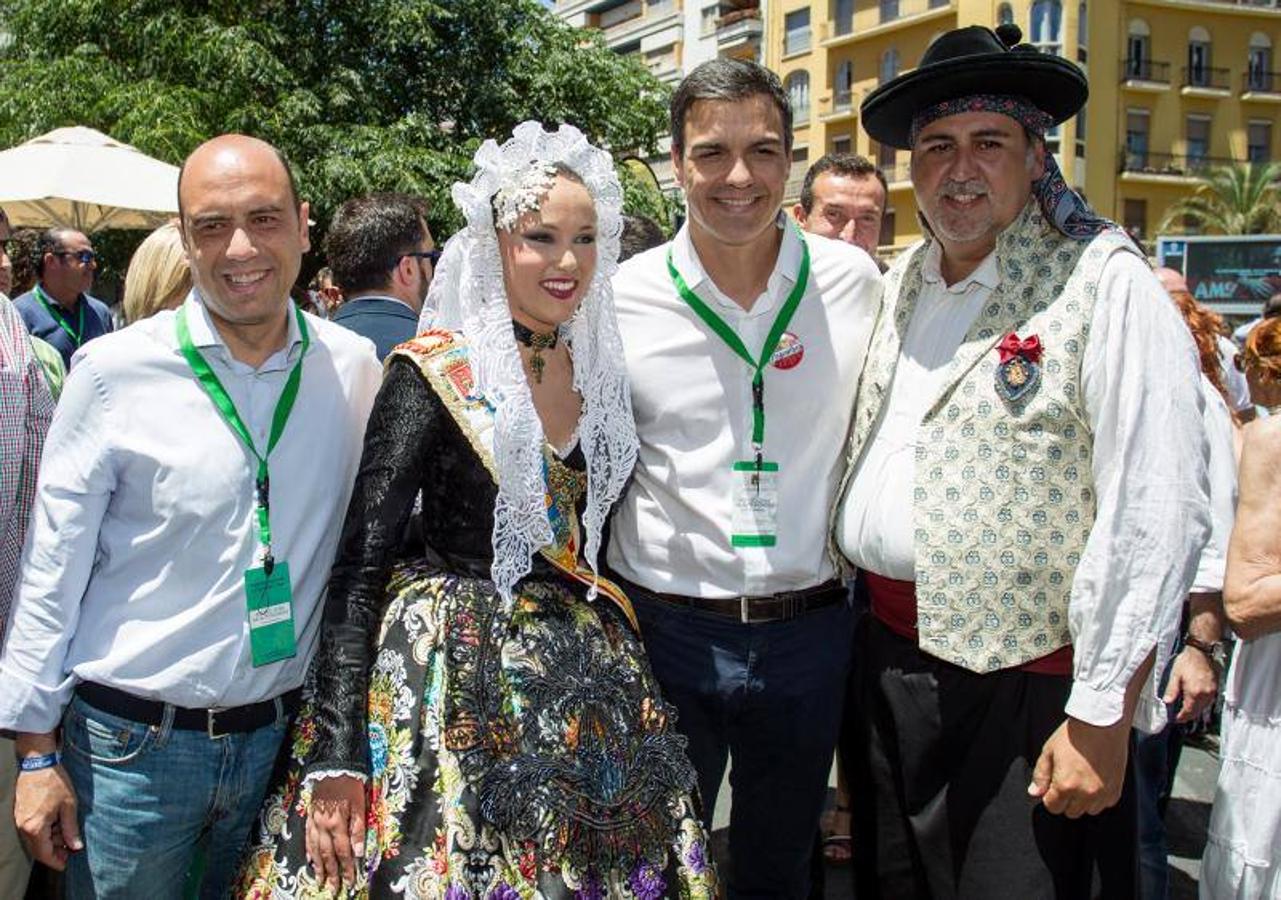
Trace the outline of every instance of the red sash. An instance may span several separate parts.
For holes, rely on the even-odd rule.
[[[915,643],[919,640],[916,624],[917,618],[917,603],[914,582],[890,579],[862,569],[859,574],[865,579],[870,595],[872,613],[888,628],[896,634]],[[1069,644],[1047,655],[1011,668],[1035,674],[1071,677],[1073,670],[1073,647]]]

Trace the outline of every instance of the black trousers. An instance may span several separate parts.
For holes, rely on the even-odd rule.
[[[1100,815],[1074,819],[1051,814],[1025,792],[1043,744],[1062,721],[1072,679],[1011,670],[979,675],[929,656],[867,613],[857,627],[843,749],[853,805],[854,873],[858,900],[958,900],[1132,898],[1137,894],[1136,808],[1130,763],[1120,803]]]

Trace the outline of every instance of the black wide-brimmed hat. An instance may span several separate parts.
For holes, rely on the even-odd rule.
[[[864,130],[878,143],[907,149],[913,115],[938,103],[978,94],[1022,96],[1059,123],[1073,116],[1088,99],[1088,82],[1078,66],[1055,55],[1042,53],[1033,46],[1019,43],[1023,35],[1016,25],[1000,25],[996,31],[980,26],[971,26],[944,33],[925,51],[919,67],[877,88],[860,105]]]

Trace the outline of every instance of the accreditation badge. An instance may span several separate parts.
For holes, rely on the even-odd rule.
[[[269,574],[263,567],[246,570],[244,577],[246,590],[252,661],[255,668],[296,656],[296,644],[291,587],[288,564],[282,561],[274,564]]]
[[[779,465],[774,462],[749,460],[735,462],[733,466],[733,507],[731,545],[735,547],[773,547],[777,541],[778,485]]]

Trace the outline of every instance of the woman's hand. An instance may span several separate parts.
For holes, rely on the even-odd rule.
[[[351,776],[331,776],[317,780],[312,790],[309,813],[306,819],[305,842],[307,858],[316,873],[317,881],[336,895],[344,883],[350,888],[356,881],[356,862],[364,857],[365,817],[365,783]]]

